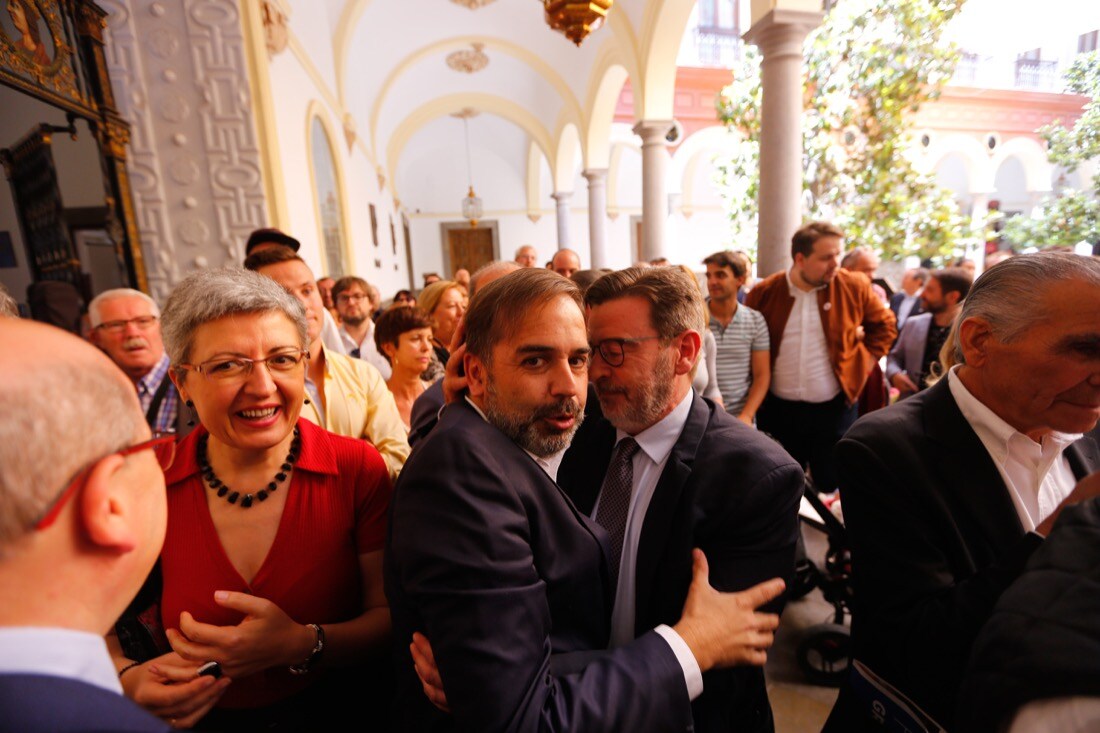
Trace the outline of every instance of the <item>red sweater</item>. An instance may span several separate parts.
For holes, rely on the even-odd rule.
[[[188,611],[200,622],[218,625],[236,625],[244,616],[214,603],[215,590],[239,591],[271,600],[298,623],[332,623],[350,620],[363,612],[359,555],[382,549],[391,488],[386,467],[377,450],[365,441],[335,435],[300,419],[301,453],[288,486],[286,503],[273,545],[251,584],[246,583],[228,559],[215,529],[207,504],[210,490],[203,486],[196,459],[196,440],[207,431],[200,427],[181,443],[174,466],[167,472],[168,527],[161,559],[164,582],[161,611],[164,628],[178,628],[181,611]],[[284,668],[274,668],[233,682],[218,706],[246,709],[270,704],[305,689],[316,675],[293,676]]]

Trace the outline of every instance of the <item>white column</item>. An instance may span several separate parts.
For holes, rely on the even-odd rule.
[[[608,168],[585,169],[582,174],[588,183],[588,212],[591,268],[598,269],[610,266],[610,254],[608,250],[606,224],[606,183]]]
[[[642,204],[642,259],[649,261],[667,255],[665,238],[668,209],[666,174],[668,157],[666,135],[674,123],[670,120],[644,120],[634,125],[633,132],[642,138],[642,185],[643,189]]]
[[[556,204],[556,213],[558,244],[558,249],[570,248],[569,215],[569,201],[573,192],[556,192],[551,195]]]
[[[776,8],[756,22],[744,36],[745,40],[758,46],[762,55],[762,104],[759,166],[760,170],[758,254],[758,270],[761,277],[788,268],[790,261],[790,239],[802,223],[801,200],[803,175],[801,118],[803,109],[802,65],[804,40],[807,34],[820,23],[823,16],[822,12],[787,10]]]

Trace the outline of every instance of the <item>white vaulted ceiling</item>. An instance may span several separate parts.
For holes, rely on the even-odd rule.
[[[617,0],[603,28],[590,35],[580,48],[545,24],[541,4],[530,0],[496,0],[474,11],[450,0],[288,0],[290,35],[308,55],[346,114],[350,115],[370,157],[405,210],[442,213],[456,210],[467,179],[462,124],[450,114],[469,107],[481,113],[469,122],[475,185],[489,210],[510,211],[552,206],[550,192],[573,190],[582,167],[606,167],[611,153],[611,131],[616,102],[628,76],[633,86],[636,119],[671,118],[676,55],[695,0]],[[490,63],[481,71],[469,74],[447,67],[447,55],[471,46],[479,42]],[[550,183],[539,183],[543,169],[549,170]],[[528,155],[533,145],[539,156]]]

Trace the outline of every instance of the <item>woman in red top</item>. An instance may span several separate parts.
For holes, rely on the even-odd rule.
[[[163,330],[173,381],[202,424],[180,446],[175,464],[167,474],[169,517],[161,564],[163,583],[159,614],[173,652],[124,671],[120,678],[128,695],[177,727],[241,730],[326,729],[326,716],[341,717],[334,680],[315,684],[330,668],[362,662],[373,651],[384,652],[391,625],[382,585],[382,551],[390,486],[385,463],[369,443],[333,435],[298,417],[305,396],[306,328],[301,305],[271,280],[246,270],[213,270],[190,276],[175,289],[163,313]],[[217,661],[224,676],[217,682],[196,674],[200,665]]]

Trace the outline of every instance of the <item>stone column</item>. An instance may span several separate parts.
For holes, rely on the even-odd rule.
[[[569,213],[568,207],[572,192],[556,192],[550,195],[555,200],[558,242],[558,249],[570,248]]]
[[[788,268],[790,261],[790,238],[802,223],[801,200],[803,175],[801,118],[803,109],[803,41],[810,31],[820,24],[824,13],[776,8],[755,23],[744,36],[745,41],[758,46],[762,55],[762,103],[759,166],[760,170],[759,203],[758,270],[760,277]]]
[[[585,169],[582,174],[588,183],[588,210],[591,269],[598,269],[610,266],[610,255],[608,251],[606,227],[606,181],[608,173],[608,168]]]
[[[642,204],[642,259],[649,261],[667,255],[665,238],[668,209],[666,171],[668,159],[666,135],[674,123],[670,120],[644,120],[634,125],[633,132],[642,139],[642,185],[643,189]]]

